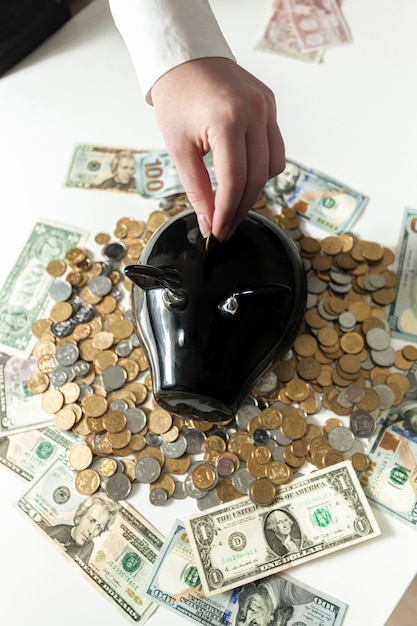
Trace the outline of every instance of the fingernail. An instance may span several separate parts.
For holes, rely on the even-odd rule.
[[[217,238],[219,242],[227,241],[230,237],[232,233],[230,227],[228,226],[222,229],[222,230]]]
[[[197,219],[200,231],[203,237],[206,238],[208,235],[210,231],[210,227],[205,215],[201,214],[197,214]]]

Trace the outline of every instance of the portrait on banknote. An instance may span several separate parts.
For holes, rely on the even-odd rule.
[[[88,565],[95,546],[94,539],[110,529],[120,508],[118,503],[112,500],[105,493],[96,493],[83,500],[75,511],[72,523],[59,523],[52,525],[41,523],[41,527],[50,538],[58,542],[68,555],[74,559],[78,557],[84,564]],[[66,497],[66,490],[56,490],[55,498]]]
[[[275,554],[282,556],[294,552],[298,552],[302,545],[302,541],[301,532],[298,523],[290,513],[283,509],[277,509],[272,511],[266,516],[264,524],[264,531],[267,544]]]

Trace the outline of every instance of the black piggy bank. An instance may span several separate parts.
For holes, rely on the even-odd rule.
[[[127,266],[124,273],[135,283],[132,293],[132,308],[137,331],[148,357],[153,383],[154,396],[159,405],[180,416],[212,422],[223,422],[232,418],[256,383],[291,347],[304,316],[307,290],[305,273],[297,250],[291,239],[272,221],[252,211],[240,224],[230,240],[207,247],[205,239],[200,235],[194,211],[190,210],[173,217],[155,232],[146,244],[139,260],[140,264]]]

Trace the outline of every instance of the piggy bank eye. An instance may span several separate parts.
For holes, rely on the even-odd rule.
[[[163,296],[162,296],[164,304],[167,308],[174,309],[184,309],[187,304],[188,300],[187,296],[185,292],[181,290],[174,290],[166,287],[163,291]]]
[[[221,313],[226,316],[233,316],[237,313],[238,309],[238,298],[234,295],[230,295],[232,296],[227,297],[224,301],[219,304],[218,308]]]

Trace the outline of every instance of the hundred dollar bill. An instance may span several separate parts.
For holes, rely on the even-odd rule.
[[[8,354],[25,358],[29,356],[35,340],[31,331],[33,323],[45,313],[48,303],[48,295],[50,287],[55,279],[48,275],[45,269],[49,261],[56,259],[63,259],[68,249],[82,244],[87,240],[88,232],[77,228],[44,220],[40,220],[35,224],[29,237],[0,290],[0,350]]]
[[[61,431],[53,427],[38,429],[6,436],[0,437],[0,463],[26,481],[31,482],[41,476],[60,456],[65,455],[80,437],[71,431]]]
[[[394,302],[388,307],[388,321],[394,337],[409,341],[417,341],[417,217],[417,209],[405,208],[396,252],[396,273],[398,277],[396,289],[396,296]]]
[[[146,198],[159,198],[169,196],[184,191],[175,164],[166,150],[139,150],[86,145],[76,145],[65,183],[67,187],[109,190],[139,194]],[[210,152],[204,159],[214,186],[215,183],[212,162],[212,156]]]
[[[369,201],[369,197],[322,173],[315,169],[306,167],[292,160],[287,160],[285,171],[269,181],[264,188],[265,194],[272,203],[281,207],[288,206],[296,210],[300,217],[314,225],[333,234],[339,234],[349,230]]]
[[[302,50],[310,51],[348,43],[353,41],[347,24],[336,0],[285,0],[290,18],[299,44]]]
[[[370,464],[366,471],[361,475],[360,480],[369,502],[373,505],[410,526],[417,529],[417,400],[409,400],[396,407],[392,407],[386,417],[380,420],[369,444],[367,452]]]
[[[234,626],[241,622],[237,620],[248,612],[250,606],[253,612],[251,624],[265,623],[280,624],[284,616],[291,619],[291,624],[303,624],[303,626],[340,626],[347,607],[345,603],[339,601],[327,594],[312,588],[284,574],[270,576],[259,581],[238,587],[232,591],[222,592],[210,598],[205,598],[183,521],[177,520],[173,526],[161,549],[143,589],[146,595],[161,606],[187,619],[192,623],[204,626]]]
[[[27,491],[18,502],[18,506],[28,517],[65,556],[79,566],[80,573],[116,607],[132,624],[145,623],[158,606],[142,594],[143,583],[162,545],[163,538],[156,529],[130,506],[125,503],[114,501],[103,492],[99,491],[87,497],[80,495],[74,487],[75,473],[62,459],[58,459]]]
[[[44,426],[51,423],[51,417],[41,408],[41,396],[30,391],[28,387],[28,382],[32,375],[38,372],[37,359],[32,357],[27,359],[23,359],[0,352],[0,438],[11,434]]]
[[[349,460],[330,467],[320,470],[281,487],[274,501],[269,506],[258,506],[248,498],[243,498],[188,517],[184,520],[205,594],[209,596],[270,575],[341,549],[378,536],[380,530]]]

